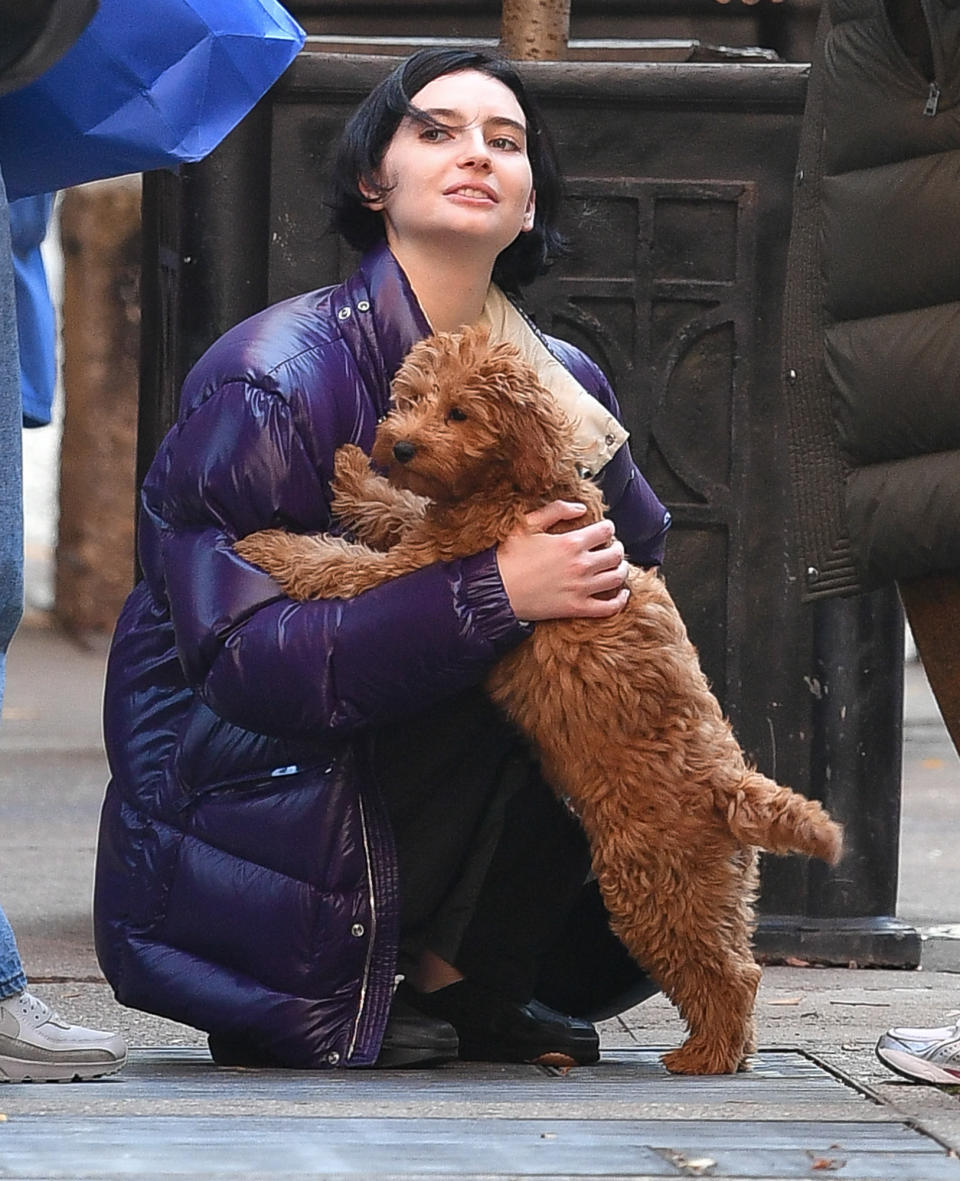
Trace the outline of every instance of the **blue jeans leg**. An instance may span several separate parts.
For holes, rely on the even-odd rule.
[[[19,957],[13,931],[1,907],[0,909],[0,1000],[20,994],[27,986],[27,980]]]
[[[22,407],[19,374],[18,345],[8,205],[0,176],[0,706],[3,699],[5,657],[10,642],[22,616],[23,602]]]
[[[2,708],[6,651],[21,617],[23,608],[23,519],[22,496],[22,411],[19,378],[18,346],[8,206],[3,180],[0,175],[0,706]],[[12,930],[0,908],[0,999],[19,993],[27,986]]]

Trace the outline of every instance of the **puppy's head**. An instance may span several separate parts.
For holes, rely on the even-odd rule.
[[[533,495],[548,494],[575,465],[572,429],[552,397],[512,343],[490,344],[486,331],[473,328],[457,333],[439,333],[414,345],[393,381],[394,408],[378,428],[371,457],[393,483],[441,503],[452,503],[481,492],[493,495],[500,489]]]

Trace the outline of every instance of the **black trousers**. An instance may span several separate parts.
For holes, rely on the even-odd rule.
[[[398,858],[401,896],[400,970],[408,972],[426,947],[465,973],[503,995],[522,1001],[530,1000],[573,912],[580,906],[590,864],[588,844],[578,821],[557,799],[543,779],[526,743],[477,688],[433,708],[423,715],[377,732],[372,744],[374,769],[392,825]]]

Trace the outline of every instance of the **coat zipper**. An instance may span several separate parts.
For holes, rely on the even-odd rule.
[[[248,784],[283,778],[315,770],[321,763],[308,765],[292,764],[253,771],[227,779],[206,784],[198,789],[188,789],[180,774],[175,773],[180,792],[180,797],[175,804],[176,811],[181,812],[211,793],[235,788],[241,790]]]
[[[367,877],[368,900],[370,909],[370,928],[365,961],[356,1018],[346,1056],[348,1062],[352,1057],[355,1050],[368,989],[377,925],[377,908],[371,868],[371,853],[368,839],[366,815],[362,798],[358,796],[361,831],[363,840]]]
[[[927,39],[930,46],[934,75],[933,79],[928,78],[918,69],[907,55],[900,41],[896,35],[884,4],[879,5],[887,32],[904,63],[917,78],[927,84],[927,95],[922,112],[925,117],[933,117],[937,115],[942,91],[937,80],[937,76],[943,76],[939,59],[938,45],[933,36],[932,27],[926,0],[919,0],[926,30]]]
[[[933,69],[933,78],[928,80],[928,92],[923,111],[924,117],[933,117],[937,115],[941,96],[941,89],[936,78],[943,76],[940,47],[933,34],[934,26],[931,20],[928,5],[928,0],[920,0],[920,5],[924,20],[928,42],[930,46]]]

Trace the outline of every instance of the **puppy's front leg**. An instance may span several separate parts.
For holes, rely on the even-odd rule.
[[[266,571],[290,597],[298,600],[315,599],[351,598],[411,569],[409,565],[401,565],[393,554],[374,551],[365,546],[327,535],[292,534],[282,530],[262,530],[237,541],[233,547],[241,557]]]
[[[389,549],[416,523],[422,520],[427,501],[411,492],[396,488],[370,467],[368,458],[360,448],[347,443],[336,451],[334,466],[332,512],[360,541],[377,550]]]
[[[341,589],[345,571],[352,571],[366,556],[378,556],[364,546],[326,535],[308,535],[296,534],[277,529],[268,529],[251,534],[235,542],[234,549],[242,558],[266,571],[292,599],[351,597],[359,592],[354,589]]]

